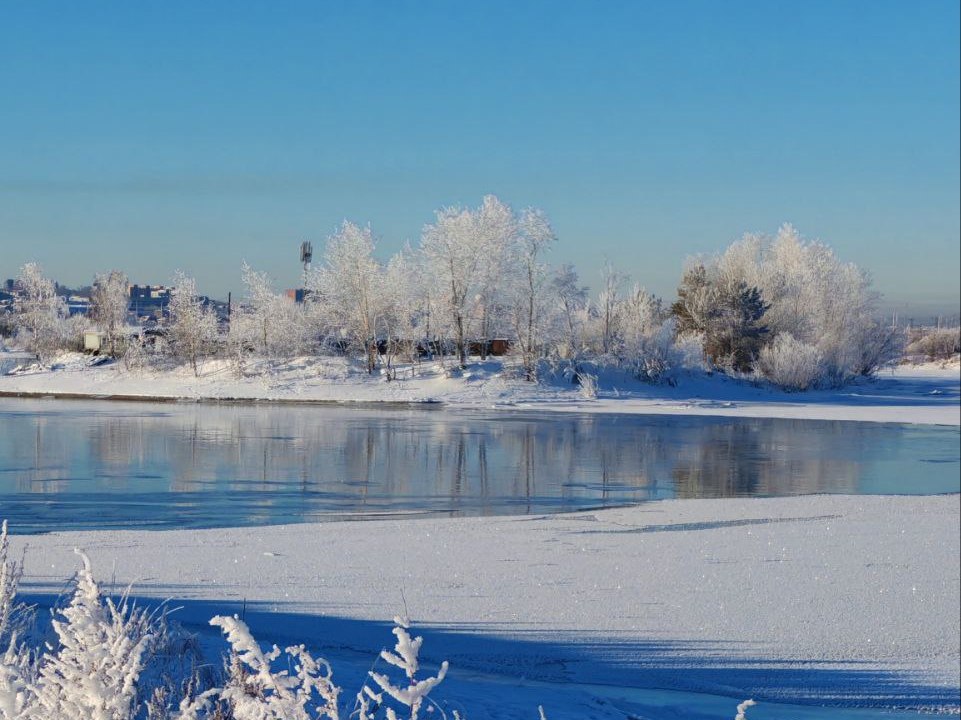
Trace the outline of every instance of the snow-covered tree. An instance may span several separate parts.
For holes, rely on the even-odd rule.
[[[796,342],[818,350],[822,377],[817,381],[837,386],[859,375],[870,374],[899,353],[902,340],[901,333],[876,320],[878,295],[872,291],[870,277],[854,264],[841,262],[826,244],[804,241],[792,226],[784,224],[773,238],[749,234],[731,245],[718,257],[689,269],[682,281],[677,302],[672,306],[681,331],[700,331],[705,317],[709,326],[704,329],[706,350],[711,357],[727,356],[732,327],[723,321],[738,317],[737,305],[744,309],[751,304],[744,293],[758,291],[758,301],[768,308],[763,314],[763,325],[770,329],[765,337],[750,339],[754,345],[764,345],[785,333]],[[749,363],[748,355],[743,355],[734,361],[742,370]],[[712,331],[723,336],[710,338]]]
[[[509,314],[504,293],[507,278],[512,272],[520,269],[513,263],[521,258],[519,252],[524,246],[520,224],[511,207],[492,195],[484,196],[480,207],[472,212],[474,220],[474,243],[480,251],[479,261],[476,274],[476,293],[473,299],[474,311],[477,321],[477,338],[480,342],[481,356],[486,359],[489,341],[505,331]]]
[[[190,363],[195,375],[199,375],[200,361],[213,352],[219,338],[217,317],[197,294],[195,279],[178,270],[173,279],[174,288],[168,309],[167,336],[170,349],[176,358]]]
[[[618,319],[617,312],[624,286],[628,279],[625,274],[615,269],[613,265],[608,261],[605,265],[602,272],[602,284],[598,299],[599,318],[601,327],[601,352],[607,354],[613,351],[618,331]]]
[[[553,299],[555,334],[560,340],[560,344],[564,356],[576,363],[584,347],[585,341],[584,326],[587,320],[588,288],[580,285],[578,275],[573,265],[567,264],[556,270],[551,282],[550,293]]]
[[[340,330],[352,349],[363,353],[367,370],[371,374],[377,367],[377,321],[384,310],[384,270],[373,255],[376,243],[370,227],[360,227],[345,219],[339,230],[328,237],[323,266],[315,272],[311,280],[312,287],[318,294],[328,314],[331,325]]]
[[[521,354],[527,380],[536,380],[536,363],[543,346],[546,333],[548,290],[549,274],[541,258],[556,238],[546,215],[538,209],[528,208],[521,215],[517,224],[516,281],[512,314],[515,337]]]
[[[228,340],[233,354],[242,368],[244,355],[249,351],[258,352],[266,358],[289,357],[304,349],[308,330],[303,306],[284,294],[274,292],[270,278],[266,273],[254,271],[245,261],[242,267],[242,279],[246,290],[244,301],[231,312]]]
[[[677,330],[679,335],[705,336],[708,331],[714,300],[714,292],[704,264],[700,262],[692,262],[685,268],[678,290],[678,298],[671,306],[671,312],[677,320]]]
[[[669,318],[660,299],[636,284],[618,306],[618,332],[614,348],[615,354],[636,378],[650,382],[660,381],[679,361],[673,346],[676,332],[675,322]]]
[[[416,256],[408,245],[400,252],[391,257],[384,272],[383,283],[382,312],[378,323],[382,332],[386,347],[387,378],[394,379],[393,357],[399,353],[409,362],[413,362],[417,351],[416,340],[423,335],[423,304],[426,298],[422,295],[420,279],[421,269],[416,263]]]
[[[750,372],[759,352],[768,329],[762,320],[768,307],[757,287],[751,287],[742,281],[731,280],[718,286],[709,318],[708,330],[705,339],[705,352],[717,365],[740,372]]]
[[[513,235],[513,218],[510,209],[493,196],[486,196],[478,210],[450,207],[437,211],[434,224],[425,226],[420,247],[429,275],[432,279],[438,301],[445,311],[447,325],[453,336],[461,366],[467,366],[468,338],[471,323],[480,306],[481,323],[487,328],[491,327],[494,296],[499,271],[503,266],[503,254],[509,246]]]
[[[127,318],[130,295],[128,277],[119,270],[113,270],[108,273],[97,274],[94,282],[91,297],[90,316],[104,332],[110,354],[113,358],[118,356],[118,340],[122,337]]]
[[[43,275],[42,267],[36,263],[27,263],[21,269],[16,281],[20,296],[15,306],[15,325],[18,340],[42,362],[47,362],[52,355],[63,347],[64,340],[64,321],[67,316],[66,303],[57,295],[54,283]]]

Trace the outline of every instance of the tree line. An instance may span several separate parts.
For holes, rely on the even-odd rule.
[[[576,378],[584,367],[618,367],[649,383],[673,379],[679,369],[694,367],[762,378],[790,390],[842,385],[856,377],[870,374],[902,352],[903,333],[877,320],[879,294],[872,290],[869,274],[854,264],[842,262],[826,244],[804,240],[791,225],[783,225],[774,236],[746,235],[715,256],[688,259],[680,279],[676,298],[668,305],[607,263],[597,293],[591,294],[572,265],[551,266],[546,259],[557,238],[547,216],[535,207],[517,211],[491,194],[477,206],[438,209],[416,247],[408,245],[384,262],[377,257],[377,240],[371,228],[346,221],[328,237],[321,264],[306,275],[306,301],[298,304],[274,288],[268,275],[242,264],[244,295],[224,324],[198,294],[194,279],[180,271],[172,280],[174,291],[155,354],[190,364],[197,373],[204,358],[216,354],[230,358],[241,373],[253,357],[275,360],[311,353],[345,353],[361,361],[366,372],[394,377],[396,364],[440,354],[465,368],[472,350],[485,359],[491,339],[507,338],[525,377],[534,382],[547,366],[564,366]],[[22,267],[14,319],[17,338],[42,361],[75,340],[79,320],[67,320],[64,304],[35,263]],[[128,278],[117,270],[94,278],[90,317],[104,333],[108,352],[117,358],[128,352],[143,361],[143,343],[131,342],[127,328]]]

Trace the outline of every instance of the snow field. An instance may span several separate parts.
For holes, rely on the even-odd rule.
[[[387,644],[384,620],[408,613],[425,637],[426,662],[450,661],[450,679],[484,678],[482,688],[504,684],[505,705],[531,695],[517,686],[536,682],[547,702],[553,687],[563,696],[574,686],[605,685],[607,700],[581,716],[548,712],[549,717],[626,717],[619,709],[636,687],[709,692],[733,698],[959,711],[959,496],[925,497],[814,496],[782,499],[664,501],[623,509],[540,517],[396,520],[195,531],[82,532],[11,538],[13,555],[26,548],[23,593],[41,596],[57,593],[77,568],[73,547],[81,545],[119,586],[135,582],[135,596],[174,599],[184,622],[202,625],[213,615],[243,611],[261,642],[305,642],[311,651],[329,657],[331,647],[372,657]],[[527,717],[517,709],[485,717]]]

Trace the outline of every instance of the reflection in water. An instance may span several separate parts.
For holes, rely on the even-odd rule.
[[[958,492],[958,429],[854,423],[729,418],[529,414],[422,410],[370,410],[320,406],[131,404],[124,403],[4,400],[0,402],[0,511],[19,532],[85,527],[187,527],[279,523],[397,512],[467,515],[550,512],[669,498],[793,495],[811,493]]]

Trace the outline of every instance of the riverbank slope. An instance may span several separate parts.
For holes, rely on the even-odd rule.
[[[680,373],[673,385],[643,383],[622,372],[605,371],[598,374],[596,395],[591,396],[560,375],[545,375],[538,384],[524,381],[512,365],[494,361],[472,363],[465,371],[434,362],[397,367],[397,379],[387,382],[383,375],[370,376],[342,358],[321,357],[299,358],[283,363],[251,362],[242,375],[224,361],[207,361],[196,376],[188,367],[131,370],[118,363],[91,364],[91,357],[73,352],[44,368],[20,362],[14,374],[0,375],[0,396],[42,396],[194,401],[228,401],[410,403],[438,402],[458,407],[511,408],[520,407],[552,411],[794,418],[961,425],[961,368],[956,364],[894,367],[840,389],[790,393],[767,386],[702,372]]]

